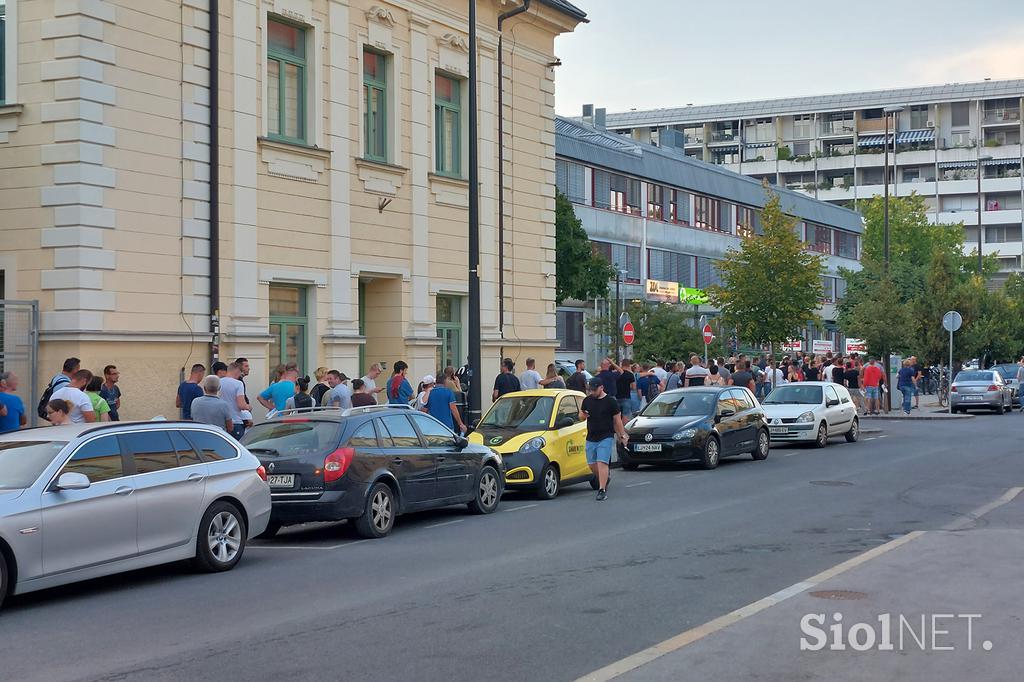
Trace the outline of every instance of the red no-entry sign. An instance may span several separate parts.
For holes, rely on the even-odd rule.
[[[713,341],[714,336],[710,324],[705,324],[703,328],[703,339],[705,344],[708,345]]]
[[[626,345],[632,345],[634,341],[635,337],[635,332],[634,327],[631,322],[627,322],[623,325],[622,332],[622,336],[623,340]]]

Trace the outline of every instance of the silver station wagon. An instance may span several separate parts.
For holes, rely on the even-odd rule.
[[[7,594],[19,594],[73,582],[190,558],[198,569],[211,572],[229,570],[240,560],[248,539],[263,532],[270,518],[271,496],[260,461],[221,430],[190,422],[119,422],[102,424],[73,424],[15,431],[0,436],[0,605]]]

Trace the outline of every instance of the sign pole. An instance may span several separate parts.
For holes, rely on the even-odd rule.
[[[949,335],[949,380],[947,388],[947,401],[948,413],[952,415],[951,392],[950,390],[952,383],[953,341],[953,336],[954,332],[950,328]]]

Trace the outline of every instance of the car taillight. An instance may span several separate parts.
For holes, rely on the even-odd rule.
[[[351,448],[340,448],[326,456],[324,463],[324,481],[327,483],[340,479],[345,473],[350,465],[355,454],[355,450]]]
[[[950,389],[951,392],[957,392],[957,387],[956,385],[952,385]]]
[[[267,481],[267,475],[265,467],[261,464],[256,470],[257,475],[265,482]]]
[[[1000,389],[994,384],[993,384],[989,386],[987,390],[990,391],[997,391]]]

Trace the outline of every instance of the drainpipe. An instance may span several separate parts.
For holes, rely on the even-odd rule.
[[[218,0],[209,0],[209,127],[210,131],[209,158],[209,249],[210,256],[209,287],[209,309],[211,340],[210,344],[211,364],[219,360],[219,304],[220,300],[219,217],[219,29],[219,13]]]
[[[530,0],[524,0],[522,5],[498,15],[497,26],[499,34],[498,43],[498,60],[497,71],[498,87],[497,98],[498,118],[497,122],[498,152],[498,203],[499,207],[498,224],[498,283],[499,331],[502,339],[504,339],[504,222],[504,124],[503,93],[504,86],[503,77],[503,39],[502,26],[505,20],[527,11],[530,6]]]

